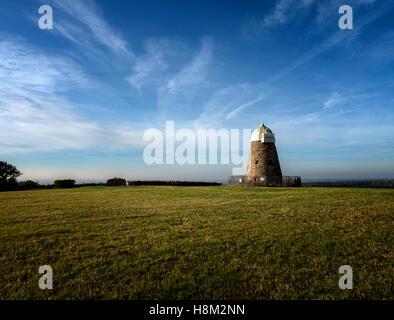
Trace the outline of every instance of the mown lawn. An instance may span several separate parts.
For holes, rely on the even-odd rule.
[[[86,187],[86,188],[8,192],[0,192],[0,298],[5,299],[278,299],[393,299],[393,239],[394,190],[375,189],[281,188],[195,187]],[[46,264],[52,266],[54,274],[54,289],[44,291],[38,288],[39,266]],[[354,290],[342,290],[338,288],[339,267],[346,264],[353,268]]]

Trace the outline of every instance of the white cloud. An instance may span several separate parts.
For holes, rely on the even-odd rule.
[[[243,26],[243,33],[246,38],[250,38],[253,35],[258,35],[263,32],[270,30],[274,30],[274,28],[284,25],[298,22],[307,18],[313,27],[308,32],[314,32],[324,34],[323,29],[330,28],[336,28],[337,24],[332,22],[338,19],[338,8],[343,4],[351,5],[355,10],[362,7],[366,8],[373,5],[380,0],[349,0],[344,3],[343,0],[327,0],[323,1],[309,0],[276,0],[271,10],[261,19],[254,17],[250,18],[249,22]],[[317,13],[312,18],[311,14],[312,10]]]
[[[343,30],[337,30],[319,44],[308,50],[300,56],[292,61],[292,63],[275,74],[271,79],[270,83],[274,84],[282,80],[299,67],[304,65],[327,50],[334,47],[339,46],[345,47],[358,37],[362,30],[368,25],[391,10],[394,6],[394,2],[385,2],[384,4],[369,14],[363,16],[358,20],[357,29],[350,32],[343,32]],[[360,4],[367,4],[369,0],[364,0],[367,1]]]
[[[152,50],[152,48],[148,48],[148,53],[144,56],[137,59],[135,64],[133,68],[133,74],[128,77],[127,80],[132,86],[139,90],[140,90],[143,85],[147,83],[151,83],[154,78],[152,79],[153,75],[161,71],[166,70],[167,66],[163,59],[163,55],[162,51],[158,50]]]
[[[159,86],[161,82],[165,81],[166,77],[166,72],[171,66],[171,60],[175,58],[178,60],[183,58],[183,53],[187,50],[181,43],[165,38],[161,38],[157,39],[153,38],[146,41],[145,46],[145,52],[143,55],[136,57],[136,61],[132,69],[132,73],[126,80],[135,88],[139,90],[146,86]]]
[[[229,119],[235,117],[238,113],[246,108],[256,104],[264,99],[264,97],[263,95],[259,95],[257,98],[242,104],[227,114],[226,119]]]
[[[337,106],[342,104],[347,101],[346,100],[343,95],[337,92],[333,92],[330,97],[324,104],[323,109],[329,109]]]
[[[385,3],[385,5],[380,7],[369,14],[359,19],[358,26],[358,32],[347,33],[340,30],[333,33],[321,43],[307,51],[271,77],[266,83],[276,86],[267,90],[267,85],[261,84],[247,84],[231,86],[220,90],[213,94],[210,101],[204,106],[204,110],[195,123],[200,125],[217,124],[234,117],[247,108],[261,101],[279,88],[281,81],[298,68],[304,65],[325,51],[333,47],[340,45],[345,45],[355,39],[361,31],[365,27],[387,12],[394,4],[392,3]],[[299,8],[310,7],[316,3],[312,1],[278,0],[271,13],[267,15],[262,23],[265,26],[273,26],[277,24],[287,23],[296,13],[295,8]],[[345,97],[338,93],[334,93],[325,103],[323,108],[328,109],[342,104],[346,101]],[[252,90],[253,94],[233,94],[240,88],[245,85],[252,89],[255,86],[260,89]],[[302,118],[303,121],[311,121],[315,120],[319,113],[312,113]],[[377,1],[370,0],[360,1],[359,5],[371,4]],[[337,115],[352,112],[349,110],[336,110]]]
[[[246,108],[256,104],[262,100],[272,92],[268,89],[261,83],[254,84],[248,83],[243,83],[223,88],[213,93],[208,101],[204,106],[203,111],[195,121],[194,123],[195,127],[217,127],[222,125],[224,121],[228,120],[233,118]]]
[[[120,34],[113,27],[108,24],[99,12],[93,1],[62,0],[52,0],[53,3],[56,9],[59,9],[68,14],[69,20],[58,18],[55,21],[55,29],[59,31],[62,35],[75,43],[93,51],[97,51],[96,43],[100,44],[116,54],[124,56],[133,56],[133,53],[127,47],[127,43]]]
[[[201,50],[194,58],[192,62],[184,68],[176,75],[169,80],[166,85],[165,90],[170,94],[175,93],[184,87],[204,83],[205,81],[212,57],[212,41],[206,37],[202,42]]]
[[[202,41],[201,49],[193,58],[189,64],[182,68],[182,70],[175,75],[169,78],[163,85],[158,88],[158,103],[159,109],[162,113],[169,109],[176,110],[184,110],[190,107],[194,98],[197,98],[198,92],[209,86],[208,75],[211,66],[213,45],[212,40],[208,38],[204,38]]]
[[[316,2],[316,10],[317,12],[316,17],[316,21],[318,25],[322,25],[326,26],[331,23],[331,21],[335,19],[335,17],[339,18],[338,12],[338,8],[343,5],[350,5],[353,9],[357,9],[361,7],[367,7],[372,5],[378,2],[380,0],[348,0],[344,2],[343,0],[329,0],[327,1],[320,1]]]
[[[88,86],[89,82],[82,69],[71,60],[65,57],[53,55],[49,58],[42,52],[35,50],[20,42],[13,41],[3,37],[0,40],[0,55],[1,59],[0,64],[0,80],[4,87],[12,87],[13,90],[27,86],[31,89],[39,92],[60,91],[67,85]]]
[[[104,149],[129,148],[135,146],[142,145],[142,133],[124,128],[108,128],[96,122],[85,119],[78,113],[76,108],[63,95],[65,91],[70,91],[75,87],[89,89],[90,82],[78,65],[68,58],[60,56],[46,54],[39,50],[28,46],[22,42],[2,38],[0,42],[0,150],[2,154],[13,152],[40,151],[56,151],[54,150],[97,148]]]
[[[300,17],[300,10],[304,10],[306,8],[310,6],[314,3],[314,0],[277,0],[271,12],[265,16],[261,23],[260,27],[263,30],[268,27],[272,27],[284,24],[295,17]]]

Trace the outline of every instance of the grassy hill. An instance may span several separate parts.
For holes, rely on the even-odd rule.
[[[79,298],[132,299],[309,299],[380,298],[393,299],[393,242],[394,190],[384,189],[189,187],[90,187],[70,189],[0,192],[0,298],[33,299]],[[54,274],[54,289],[42,291],[38,288],[39,265],[51,264]],[[346,264],[353,267],[354,290],[342,290],[338,288],[339,267]]]

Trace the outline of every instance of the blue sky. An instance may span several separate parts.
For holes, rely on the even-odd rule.
[[[116,175],[131,179],[166,179],[225,180],[231,173],[230,165],[145,165],[142,157],[144,146],[142,135],[147,128],[164,128],[166,120],[174,120],[176,128],[253,129],[262,121],[275,132],[283,175],[300,175],[304,178],[394,178],[394,1],[372,0],[345,1],[289,0],[263,1],[174,1],[88,1],[64,0],[44,1],[1,1],[0,20],[0,159],[13,163],[24,172],[22,179],[53,179],[58,178],[105,179]],[[338,25],[338,9],[343,3],[353,7],[354,30],[339,30]],[[52,5],[54,15],[54,30],[40,30],[38,8],[44,4]]]

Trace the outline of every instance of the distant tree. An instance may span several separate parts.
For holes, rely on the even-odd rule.
[[[0,188],[3,189],[12,189],[17,187],[17,178],[23,174],[14,166],[4,161],[0,161]]]
[[[106,184],[108,185],[106,186],[126,186],[126,180],[122,178],[118,178],[114,177],[116,178],[108,179]]]
[[[24,189],[31,189],[38,188],[40,187],[38,183],[34,181],[30,180],[26,180],[28,181],[23,181],[19,182],[19,188]]]
[[[75,180],[67,179],[65,180],[58,180],[54,181],[54,187],[57,188],[71,188],[75,187]]]

